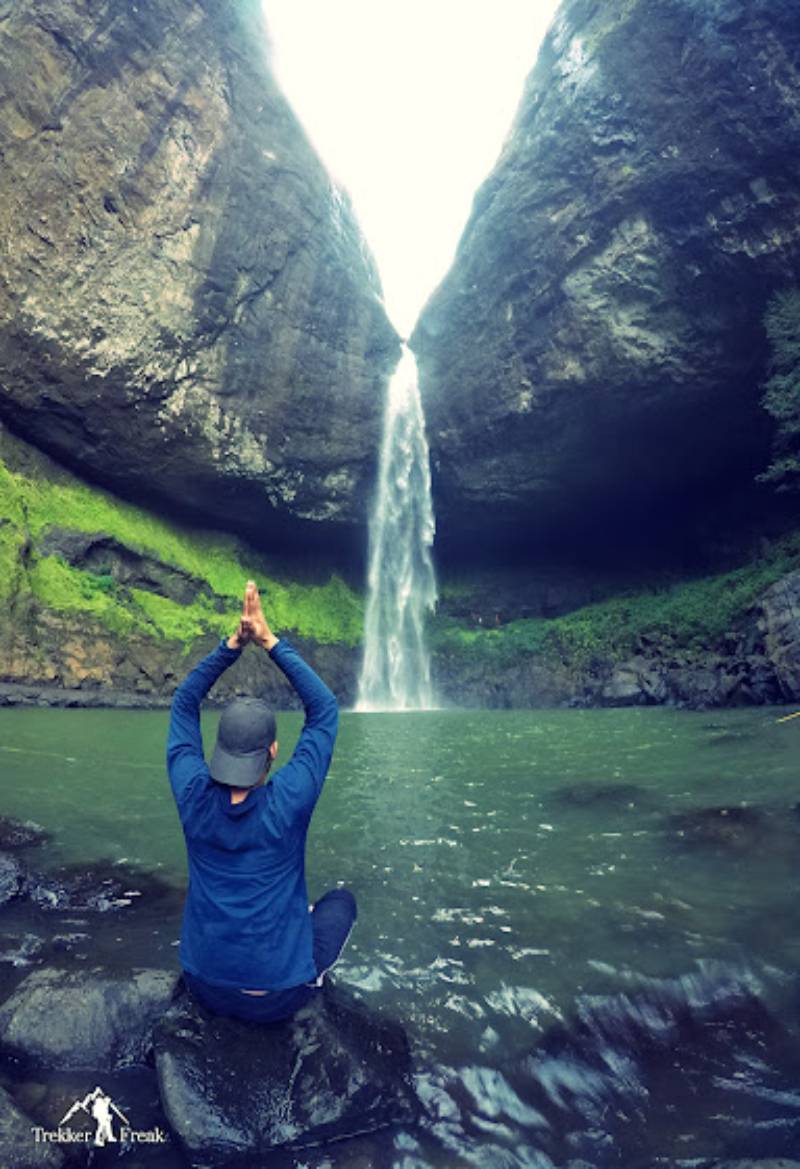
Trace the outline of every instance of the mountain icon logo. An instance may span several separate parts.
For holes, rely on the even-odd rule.
[[[103,1147],[110,1143],[118,1143],[118,1138],[113,1129],[114,1115],[125,1125],[129,1124],[128,1119],[105,1092],[98,1086],[93,1091],[73,1104],[60,1122],[59,1128],[65,1127],[75,1115],[82,1111],[92,1118],[96,1125],[94,1141],[95,1147]]]

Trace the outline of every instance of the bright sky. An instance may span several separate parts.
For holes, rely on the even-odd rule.
[[[449,268],[476,190],[496,160],[520,98],[525,78],[535,62],[539,45],[557,6],[557,0],[263,0],[278,80],[331,174],[351,195],[358,220],[379,267],[389,316],[402,335],[410,332],[422,306]]]

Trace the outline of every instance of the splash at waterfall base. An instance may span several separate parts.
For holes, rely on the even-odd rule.
[[[431,551],[435,529],[431,495],[429,456],[414,356],[406,347],[390,385],[386,403],[377,492],[371,520],[367,607],[365,621],[365,649],[356,710],[364,711],[428,709],[434,705],[429,658],[425,641],[425,622],[436,603],[436,585]]]

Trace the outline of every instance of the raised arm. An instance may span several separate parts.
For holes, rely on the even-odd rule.
[[[220,675],[237,660],[246,639],[240,623],[237,633],[222,643],[197,665],[176,690],[172,703],[167,746],[167,767],[172,790],[177,803],[181,803],[195,778],[206,773],[200,725],[200,708],[202,701]]]
[[[249,582],[245,594],[243,625],[246,636],[268,650],[272,659],[285,675],[300,698],[306,714],[303,730],[289,762],[278,770],[271,781],[271,797],[280,816],[287,824],[307,821],[318,798],[331,761],[338,728],[338,706],[335,696],[293,647],[284,639],[279,640],[272,632],[264,616],[257,590],[253,582]]]

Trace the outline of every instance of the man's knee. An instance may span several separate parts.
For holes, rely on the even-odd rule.
[[[330,890],[323,895],[315,904],[314,908],[315,912],[319,908],[324,904],[332,905],[337,904],[342,910],[346,909],[354,921],[357,916],[357,905],[355,897],[350,889],[343,887]]]
[[[357,906],[356,899],[352,891],[346,887],[342,887],[332,891],[341,902],[349,908],[354,920],[357,916]]]

